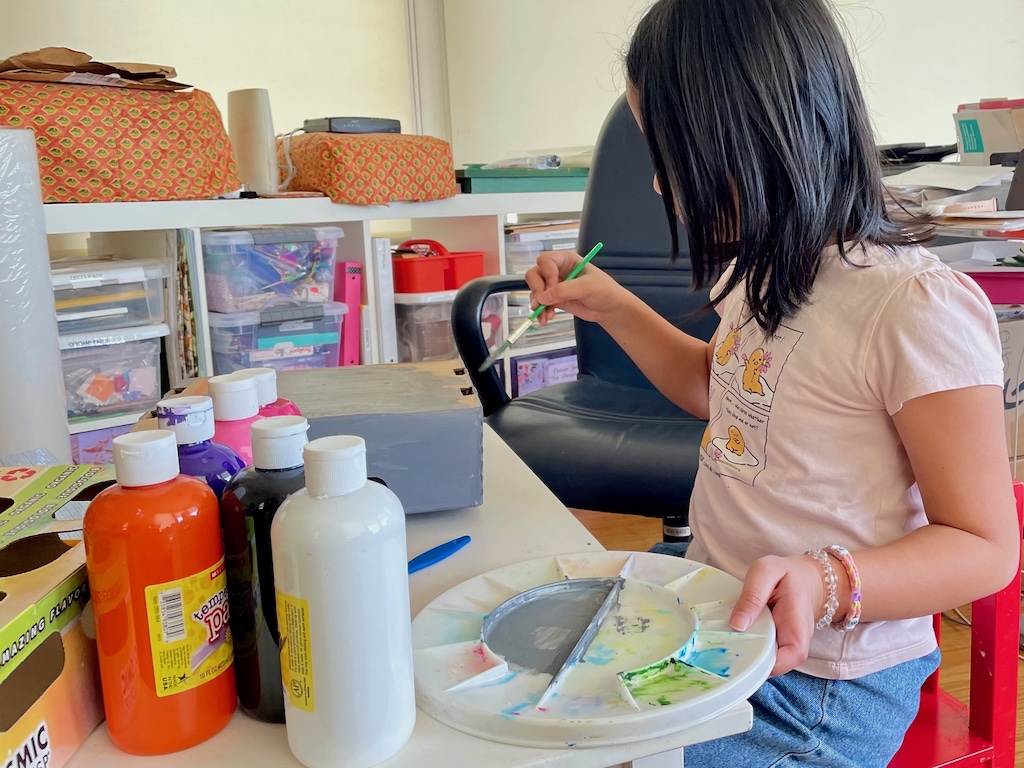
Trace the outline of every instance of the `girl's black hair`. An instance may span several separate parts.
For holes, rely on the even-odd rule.
[[[712,307],[742,283],[753,319],[769,334],[808,300],[824,248],[834,243],[846,259],[845,242],[868,243],[889,247],[920,241],[929,229],[924,223],[899,223],[888,214],[880,161],[867,111],[843,37],[825,0],[658,0],[639,23],[626,56],[627,77],[638,98],[640,116],[672,231],[673,253],[679,250],[676,201],[687,230],[695,286],[705,286],[720,273],[727,259],[735,258],[735,268]]]

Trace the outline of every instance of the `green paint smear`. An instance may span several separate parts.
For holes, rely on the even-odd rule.
[[[705,691],[716,687],[719,683],[693,667],[676,659],[668,659],[640,669],[619,673],[619,677],[634,698],[647,704],[665,706],[675,703],[695,691]]]

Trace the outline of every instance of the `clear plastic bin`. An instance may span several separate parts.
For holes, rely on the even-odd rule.
[[[458,355],[451,327],[451,314],[456,291],[395,294],[398,352],[400,362],[414,362],[458,359]],[[500,344],[503,339],[501,332],[501,317],[503,309],[503,302],[501,296],[492,296],[485,303],[482,320],[482,328],[488,348]]]
[[[520,344],[526,346],[545,344],[564,341],[570,343],[575,342],[575,330],[574,319],[572,315],[561,310],[556,310],[555,317],[544,326],[536,324],[525,333]],[[532,311],[528,305],[510,305],[508,309],[508,325],[510,333],[514,332],[522,323],[527,322],[528,318]]]
[[[506,274],[523,274],[536,265],[537,258],[542,251],[541,243],[537,242],[514,242],[508,241],[505,245]]]
[[[338,242],[345,234],[339,227],[270,227],[245,230],[206,230],[201,234],[208,308],[213,312],[232,313],[258,310],[285,299],[307,303],[325,303],[333,300],[333,278]]]
[[[162,323],[165,319],[163,281],[168,275],[168,269],[163,263],[153,260],[78,259],[59,259],[51,263],[51,279],[60,334],[91,333],[104,330]]]
[[[161,396],[161,339],[170,333],[167,324],[157,324],[104,332],[63,335],[59,338],[66,391],[68,418],[78,420],[91,417],[144,411],[154,406]]]
[[[344,316],[348,311],[347,305],[338,301],[315,305],[292,304],[268,307],[260,311],[228,314],[209,313],[209,318],[214,374],[225,374],[251,367],[270,367],[280,370],[297,370],[338,366]]]

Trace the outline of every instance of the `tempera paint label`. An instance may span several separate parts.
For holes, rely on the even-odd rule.
[[[276,589],[276,608],[281,647],[281,665],[283,684],[292,706],[308,712],[315,712],[313,680],[313,663],[311,646],[308,601],[293,597]]]
[[[195,688],[213,679],[230,667],[233,659],[227,584],[224,563],[223,558],[211,567],[184,579],[146,587],[145,592],[157,696],[164,697]]]

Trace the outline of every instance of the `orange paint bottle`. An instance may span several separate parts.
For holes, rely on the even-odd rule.
[[[114,462],[118,484],[102,491],[89,505],[83,527],[107,726],[112,742],[125,752],[140,755],[164,754],[197,745],[224,729],[235,709],[236,698],[223,546],[216,495],[202,480],[178,474],[177,445],[172,431],[151,430],[118,436],[114,441]]]

